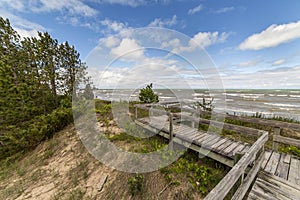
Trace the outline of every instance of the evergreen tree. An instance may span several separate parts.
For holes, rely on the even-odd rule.
[[[85,64],[81,62],[79,54],[74,47],[69,45],[68,42],[59,44],[57,40],[52,38],[49,33],[38,33],[38,37],[27,38],[21,39],[17,32],[12,28],[8,19],[4,19],[0,17],[0,107],[0,130],[6,130],[8,125],[17,125],[27,121],[38,115],[51,113],[54,109],[58,107],[61,99],[66,99],[71,102],[71,97],[74,87],[79,87],[79,82],[85,85],[89,83],[89,79],[86,75],[86,68]]]
[[[146,86],[146,87],[141,89],[139,95],[139,99],[141,102],[148,103],[155,103],[159,102],[158,97],[159,96],[155,94],[152,88],[152,83]]]

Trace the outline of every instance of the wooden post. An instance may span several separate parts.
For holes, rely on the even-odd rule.
[[[138,115],[137,110],[137,106],[135,106],[135,121],[137,119]]]
[[[173,114],[171,113],[169,113],[169,135],[170,133],[169,138],[169,150],[173,150]]]
[[[192,128],[195,128],[195,123],[196,122],[192,121]],[[192,113],[192,117],[194,118],[195,117],[195,113]]]
[[[241,156],[245,155],[239,152],[236,152],[234,156],[234,166],[237,162],[238,164],[238,161],[243,157]],[[239,185],[243,182],[244,178],[244,172],[241,176],[240,180],[239,181]]]
[[[278,135],[280,135],[281,129],[280,127],[274,127],[274,131],[273,136]],[[273,141],[273,150],[277,152],[278,150],[278,143],[274,141],[274,138]]]

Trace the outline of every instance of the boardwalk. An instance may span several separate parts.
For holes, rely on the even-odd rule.
[[[243,142],[237,141],[214,134],[209,134],[191,127],[181,124],[173,124],[173,134],[174,139],[177,143],[181,143],[186,142],[188,146],[192,142],[191,149],[198,151],[201,151],[199,147],[202,147],[202,153],[218,161],[231,167],[234,165],[234,155],[237,153],[243,154],[248,151],[251,145]],[[164,122],[162,117],[157,117],[151,120],[150,122],[149,118],[141,118],[137,120],[137,123],[144,128],[150,131],[157,131],[162,130],[159,134],[168,139],[169,139],[169,124]],[[196,147],[198,149],[192,149]],[[211,151],[208,153],[207,155],[207,151]]]
[[[270,199],[271,200],[299,200],[300,198],[300,186],[293,183],[277,176],[264,172],[260,172],[249,194],[247,199],[250,200]]]
[[[288,154],[280,153],[272,151],[266,151],[264,159],[262,163],[261,167],[263,171],[259,173],[258,177],[256,180],[248,197],[249,200],[256,199],[291,199],[300,200],[300,158]]]
[[[240,185],[233,195],[232,199],[269,199],[300,200],[300,158],[282,153],[278,153],[278,144],[281,143],[300,147],[300,141],[295,139],[281,136],[280,133],[281,128],[289,128],[299,131],[299,124],[294,125],[284,122],[274,122],[273,131],[273,151],[269,150],[264,150],[264,145],[268,139],[268,132],[224,123],[224,125],[219,122],[194,117],[195,111],[191,110],[191,115],[173,113],[156,110],[163,115],[139,118],[138,119],[137,108],[151,110],[144,105],[137,105],[135,115],[136,123],[145,129],[156,133],[176,143],[184,145],[193,150],[229,166],[233,168],[228,173],[210,193],[204,198],[207,200],[224,199],[237,182],[241,179]],[[196,128],[192,128],[195,123],[199,123],[208,124],[220,128],[220,124],[225,129],[230,130],[242,134],[257,136],[257,140],[252,145],[239,141],[237,141],[223,137],[217,134],[213,134],[201,131]],[[174,122],[174,115],[191,123],[189,126]],[[252,119],[233,116],[228,116],[231,118],[238,118],[242,121],[250,122]],[[267,125],[272,123],[262,119],[262,124]],[[259,122],[260,120],[253,120]]]

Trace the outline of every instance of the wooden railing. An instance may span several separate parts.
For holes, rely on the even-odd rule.
[[[250,147],[249,151],[245,153],[242,157],[219,183],[205,198],[205,200],[223,199],[227,196],[230,191],[240,178],[242,179],[241,184],[235,193],[232,199],[243,199],[250,186],[257,174],[263,161],[264,155],[264,145],[268,138],[268,132],[260,131],[261,135],[259,139]],[[244,178],[245,171],[250,164],[255,159],[254,165],[251,169],[247,175],[245,179]]]
[[[243,122],[248,122],[248,123],[264,125],[270,127],[277,127],[289,129],[293,130],[300,131],[300,123],[292,123],[281,121],[269,119],[265,119],[252,117],[239,116],[225,113],[224,114],[218,113],[213,113],[216,115],[222,116],[227,119],[235,120]],[[181,108],[180,107],[181,111],[185,111],[195,113],[195,112],[199,114],[205,114],[209,115],[212,114],[211,112],[202,110],[197,110],[190,108]],[[172,102],[171,106],[168,106],[168,108],[180,108],[177,106],[172,106],[176,103]],[[182,102],[181,105],[186,104]],[[162,105],[167,105],[167,103],[165,103]]]
[[[179,118],[183,121],[185,120],[194,123],[200,123],[207,124],[213,127],[235,131],[237,133],[252,135],[259,137],[244,155],[240,155],[240,159],[236,163],[223,179],[219,183],[204,199],[207,200],[224,199],[228,194],[231,191],[238,185],[238,188],[231,199],[243,199],[260,169],[264,158],[264,146],[268,139],[268,132],[247,127],[243,127],[231,124],[200,118],[200,114],[211,114],[210,112],[197,110],[188,108],[181,108],[180,109],[182,113],[173,113],[159,109],[151,108],[152,104],[141,105],[135,105],[136,112],[135,117],[138,118],[137,109],[141,109],[152,110],[157,113],[166,114],[169,118],[169,132],[170,142],[173,138],[173,118]],[[273,131],[273,150],[277,151],[279,143],[300,147],[300,140],[286,137],[280,135],[282,128],[290,129],[300,131],[300,124],[284,122],[280,121],[246,117],[225,114],[213,113],[225,118],[235,120],[272,127]],[[176,106],[173,105],[177,103],[172,101],[172,104],[159,104],[159,106],[163,106],[166,108],[180,108]],[[246,178],[243,176],[247,172]]]
[[[273,141],[273,149],[274,151],[278,151],[278,144],[280,143],[294,146],[299,147],[300,147],[300,140],[295,139],[287,137],[282,136],[280,135],[281,131],[281,128],[280,127],[276,127],[274,128]]]
[[[149,107],[154,104],[137,104],[133,107],[135,107],[135,119],[139,118],[138,117],[138,113],[137,109],[150,110],[155,111],[153,112],[164,114],[169,116],[171,113],[173,117],[175,117],[181,119],[182,121],[187,120],[191,122],[193,122],[197,124],[206,124],[216,128],[224,129],[233,131],[237,133],[255,136],[259,136],[260,135],[259,130],[252,128],[241,126],[231,124],[217,121],[213,120],[210,120],[198,117],[197,114],[199,114],[199,111],[193,109],[183,108],[180,110],[183,112],[188,112],[195,115],[192,115],[192,116],[180,113],[173,113],[166,111],[153,108]],[[174,121],[170,121],[171,124]]]
[[[183,111],[187,111],[196,114],[192,116],[180,113],[173,113],[149,107],[151,105],[147,104],[148,105],[143,104],[141,105],[137,104],[135,107],[135,114],[136,120],[138,117],[138,109],[151,110],[157,113],[166,114],[169,118],[169,138],[171,142],[173,139],[173,118],[179,118],[193,122],[198,123],[204,123],[218,128],[222,128],[245,134],[250,134],[259,138],[256,141],[244,155],[240,155],[240,159],[236,161],[236,163],[228,173],[211,192],[207,195],[205,199],[207,200],[224,199],[236,184],[241,180],[238,188],[233,195],[232,199],[243,199],[250,186],[257,175],[264,158],[264,145],[268,139],[268,132],[260,130],[244,127],[237,126],[232,124],[228,124],[196,117],[197,111],[190,109],[183,109]],[[246,178],[243,177],[247,170],[248,170]],[[249,169],[250,164],[254,163],[254,165]]]

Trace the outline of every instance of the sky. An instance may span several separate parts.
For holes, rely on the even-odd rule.
[[[0,16],[9,19],[14,29],[23,37],[37,37],[37,31],[47,31],[60,42],[67,41],[75,46],[80,54],[83,61],[87,63],[89,72],[95,86],[99,88],[126,88],[139,87],[152,81],[156,87],[167,88],[218,88],[265,89],[300,89],[300,0],[294,0],[285,1],[279,0],[250,0],[189,0],[94,0],[0,0]]]

